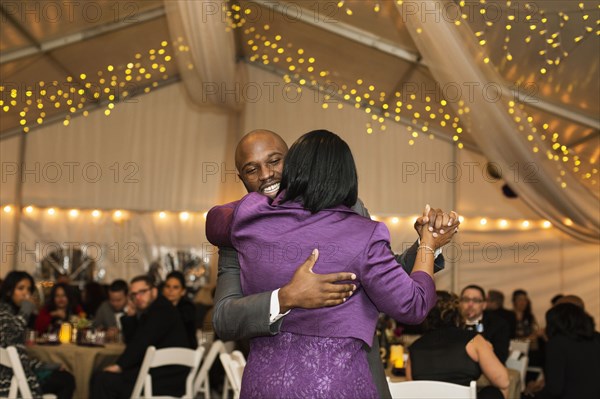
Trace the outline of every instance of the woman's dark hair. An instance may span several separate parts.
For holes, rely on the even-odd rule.
[[[18,283],[27,278],[31,283],[30,288],[30,293],[33,294],[35,288],[35,284],[33,279],[31,275],[26,272],[22,271],[10,271],[5,277],[5,279],[0,287],[0,302],[8,303],[16,309],[16,306],[12,300],[12,296],[16,287]]]
[[[521,289],[516,289],[518,290],[513,291],[512,298],[513,306],[517,297],[520,295],[524,295],[527,299],[527,304],[525,309],[523,313],[523,319],[526,320],[533,324],[534,318],[531,308],[531,302],[526,291]]]
[[[186,286],[185,277],[183,273],[179,271],[172,271],[166,276],[165,281],[165,283],[168,279],[173,278],[177,279],[180,283],[183,288],[186,289]]]
[[[286,155],[280,189],[287,189],[283,201],[301,200],[304,208],[314,213],[324,209],[334,207],[342,204],[351,207],[356,203],[358,196],[358,181],[355,163],[349,147],[339,136],[326,130],[315,130],[301,136],[291,147]]]
[[[84,295],[83,308],[87,315],[91,316],[95,315],[97,310],[105,299],[107,295],[106,291],[102,285],[96,282],[87,282],[84,287]]]
[[[595,328],[593,319],[580,307],[571,303],[561,303],[551,308],[546,314],[546,332],[549,339],[555,336],[565,336],[577,340],[588,340],[593,338]]]
[[[47,309],[51,312],[56,310],[55,298],[59,288],[62,288],[64,291],[68,301],[68,305],[67,309],[68,313],[73,314],[77,313],[75,311],[77,307],[77,303],[72,287],[65,283],[57,283],[51,289],[47,303]]]
[[[445,291],[436,291],[437,295],[437,300],[436,304],[428,314],[423,324],[424,330],[429,331],[447,327],[458,327],[462,324],[462,319],[460,311],[459,299],[456,294]]]

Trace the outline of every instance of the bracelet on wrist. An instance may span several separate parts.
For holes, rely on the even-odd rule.
[[[422,245],[419,245],[418,249],[424,249],[429,251],[434,254],[435,254],[435,250],[432,248],[424,244],[420,244]]]

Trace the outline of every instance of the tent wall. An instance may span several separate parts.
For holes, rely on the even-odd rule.
[[[76,174],[74,182],[25,179],[22,203],[65,208],[192,211],[191,220],[181,221],[174,212],[160,220],[156,213],[132,212],[118,223],[106,212],[96,220],[88,216],[70,219],[66,213],[50,216],[43,212],[23,216],[20,239],[30,252],[20,260],[19,267],[32,271],[35,267],[34,253],[53,243],[90,242],[101,248],[107,281],[117,277],[129,278],[145,269],[151,261],[172,248],[191,249],[214,264],[214,250],[206,244],[202,214],[214,204],[239,198],[244,190],[234,174],[233,151],[241,133],[260,127],[277,131],[289,143],[308,130],[323,128],[336,132],[346,139],[353,150],[359,173],[360,195],[373,215],[377,216],[390,227],[393,249],[398,253],[417,239],[410,221],[426,203],[448,210],[455,209],[467,218],[454,243],[446,249],[447,269],[436,276],[439,289],[457,290],[470,283],[481,284],[485,289],[498,288],[509,296],[513,289],[524,288],[530,292],[537,318],[542,319],[551,297],[558,292],[579,294],[585,300],[588,311],[598,320],[600,316],[600,253],[597,247],[575,242],[553,228],[544,230],[536,224],[525,230],[513,224],[504,231],[491,224],[479,226],[479,218],[504,218],[511,221],[538,220],[518,199],[507,200],[501,193],[502,182],[491,180],[485,171],[485,159],[467,150],[458,151],[451,143],[420,137],[409,147],[410,133],[404,125],[389,123],[385,132],[377,130],[371,135],[364,133],[370,116],[345,104],[340,111],[334,101],[326,111],[322,107],[322,96],[306,89],[299,96],[286,93],[280,77],[250,66],[247,93],[254,89],[239,120],[235,115],[190,106],[179,83],[139,98],[137,102],[120,104],[107,119],[100,110],[85,118],[74,118],[68,128],[58,124],[45,127],[28,135],[27,162],[44,164],[73,162],[99,164],[106,179],[93,184]],[[137,182],[126,183],[124,174],[132,172],[124,166],[131,162],[137,165]],[[4,141],[1,155],[10,157],[12,142]],[[11,231],[10,220],[2,216],[2,232]],[[114,181],[114,163],[120,168],[119,180]],[[12,196],[2,193],[4,205]]]
[[[2,176],[0,194],[0,203],[3,207],[8,204],[14,207],[17,199],[17,181],[20,149],[20,139],[16,137],[0,141],[0,160]],[[14,254],[16,253],[16,245],[14,238],[14,233],[16,213],[14,210],[8,213],[0,210],[0,234],[2,246],[0,249],[1,253],[0,260],[0,268],[2,277],[12,266]]]

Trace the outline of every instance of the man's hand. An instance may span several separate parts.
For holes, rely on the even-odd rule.
[[[136,306],[134,301],[130,299],[129,298],[127,304],[124,309],[124,313],[128,316],[135,316],[137,311]]]
[[[114,373],[121,373],[122,371],[121,367],[119,365],[115,364],[114,364],[104,368],[104,371]]]
[[[421,229],[425,228],[432,233],[434,240],[434,249],[440,248],[450,242],[453,236],[458,230],[460,223],[457,213],[452,210],[449,215],[445,213],[440,209],[435,209],[427,208],[424,216],[419,217],[415,222],[414,227],[422,240],[422,234]]]
[[[312,269],[318,258],[318,251],[316,248],[309,258],[297,269],[289,283],[280,289],[278,295],[280,306],[280,313],[284,313],[293,308],[302,308],[309,309],[326,307],[338,305],[344,302],[349,297],[350,297],[356,288],[355,284],[334,284],[340,281],[356,280],[355,273],[343,272],[328,274],[315,274]]]

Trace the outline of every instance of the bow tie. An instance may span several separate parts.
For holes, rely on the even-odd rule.
[[[484,329],[484,327],[480,320],[479,322],[478,322],[474,324],[467,324],[465,328],[469,331],[475,331],[479,333],[483,333]]]

